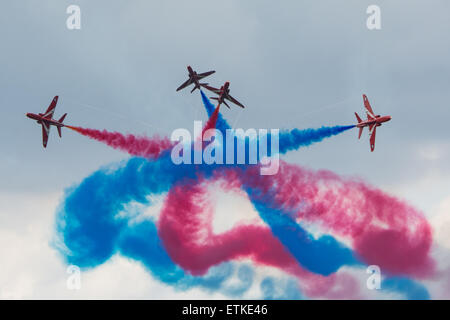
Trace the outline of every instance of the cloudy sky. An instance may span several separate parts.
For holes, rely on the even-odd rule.
[[[356,129],[287,155],[284,160],[315,169],[328,169],[345,176],[361,177],[373,185],[404,199],[423,212],[436,227],[436,240],[439,246],[450,246],[445,226],[450,214],[450,133],[448,127],[450,92],[450,42],[448,36],[450,3],[444,0],[346,1],[159,1],[4,1],[0,15],[1,61],[0,84],[0,104],[4,120],[0,128],[0,298],[166,298],[211,297],[210,293],[195,289],[179,292],[156,281],[137,263],[116,255],[105,264],[83,274],[83,289],[75,292],[66,289],[66,264],[50,244],[54,233],[55,210],[65,189],[77,183],[101,166],[127,157],[127,155],[65,129],[61,140],[53,129],[46,149],[42,148],[40,127],[25,117],[26,112],[43,112],[56,94],[60,97],[55,117],[68,113],[65,121],[69,124],[128,133],[169,135],[176,128],[193,129],[193,121],[206,119],[199,95],[174,91],[186,78],[188,65],[201,72],[213,69],[217,71],[207,82],[216,86],[230,80],[232,94],[248,107],[244,110],[236,108],[220,110],[235,128],[312,128],[324,125],[346,125],[355,123],[354,112],[363,113],[362,93],[367,94],[376,113],[392,115],[392,121],[377,130],[376,152],[370,153],[367,130],[358,142]],[[366,9],[371,3],[381,7],[381,30],[368,30]],[[81,9],[81,30],[68,30],[66,7],[76,3]],[[242,211],[242,204],[226,202],[230,211]]]

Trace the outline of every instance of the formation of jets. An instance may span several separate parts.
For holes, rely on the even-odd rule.
[[[372,152],[374,151],[375,147],[376,128],[382,125],[382,123],[386,122],[391,120],[391,116],[385,116],[375,115],[367,97],[364,93],[363,98],[365,109],[366,107],[367,120],[363,121],[355,111],[355,113],[358,123],[355,127],[359,128],[359,132],[358,139],[360,139],[363,131],[363,127],[368,127],[370,136],[370,147]]]
[[[188,69],[189,79],[184,82],[180,87],[178,87],[176,91],[178,91],[185,88],[191,84],[195,84],[194,88],[191,90],[191,94],[196,89],[200,89],[203,87],[208,90],[218,95],[218,97],[209,97],[212,99],[218,101],[218,105],[224,103],[229,109],[230,107],[225,100],[228,100],[242,108],[246,107],[230,95],[229,83],[228,81],[219,89],[209,86],[208,83],[201,83],[198,81],[216,72],[214,71],[210,71],[203,73],[198,74],[189,66],[186,68]]]
[[[206,83],[201,83],[200,80],[216,72],[214,71],[209,71],[202,73],[197,73],[189,66],[187,66],[189,79],[176,89],[178,92],[194,83],[194,87],[191,91],[191,93],[202,87],[216,94],[218,97],[210,97],[218,102],[219,107],[223,102],[229,109],[230,107],[225,100],[227,100],[240,107],[245,108],[242,104],[230,95],[229,83],[228,81],[219,89],[210,86]],[[32,119],[42,126],[42,139],[43,147],[46,148],[49,136],[51,126],[56,126],[60,137],[61,137],[61,128],[66,126],[63,123],[67,113],[65,114],[58,120],[53,119],[53,115],[58,101],[58,96],[55,96],[45,112],[36,114],[32,113],[26,113],[27,117]],[[360,140],[364,127],[368,127],[370,138],[370,148],[373,153],[375,146],[376,128],[382,125],[383,123],[391,120],[391,116],[385,116],[375,115],[367,97],[364,93],[363,95],[363,100],[367,116],[367,120],[363,121],[355,111],[355,113],[358,122],[356,126],[359,130],[358,140],[359,138]]]

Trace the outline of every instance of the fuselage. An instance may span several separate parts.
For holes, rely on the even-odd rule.
[[[363,121],[357,124],[356,127],[361,128],[368,126],[377,125],[375,126],[380,126],[383,124],[381,123],[387,122],[391,120],[391,116],[383,116],[377,115],[374,119],[370,119],[365,121]]]
[[[189,76],[191,80],[195,85],[195,88],[200,88],[199,78],[197,72],[193,70],[190,66],[186,67],[188,68]]]
[[[53,119],[51,119],[43,117],[43,114],[39,113],[39,114],[30,113],[26,113],[26,116],[31,119],[36,120],[38,124],[42,124],[40,123],[44,122],[47,124],[52,125],[59,127],[63,127],[65,126],[64,124]]]
[[[223,103],[225,98],[227,98],[230,91],[229,86],[229,82],[227,81],[221,88],[220,90],[219,99],[218,98],[219,103]]]

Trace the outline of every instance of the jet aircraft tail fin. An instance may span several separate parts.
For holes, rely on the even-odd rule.
[[[363,127],[361,127],[360,126],[359,131],[358,139],[360,139],[363,131]]]
[[[66,112],[58,121],[59,122],[62,124],[67,114]],[[61,127],[59,125],[57,128],[59,136],[62,137]]]

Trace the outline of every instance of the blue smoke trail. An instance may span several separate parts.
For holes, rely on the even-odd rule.
[[[355,127],[355,125],[351,125],[347,126],[343,126],[323,127],[316,129],[295,129],[288,131],[286,130],[280,133],[279,150],[280,153],[283,154],[289,151],[298,149],[300,147],[308,146],[314,143],[319,142],[326,138],[334,136],[346,131]]]
[[[304,268],[314,273],[327,276],[339,270],[342,266],[346,265],[350,266],[360,264],[354,256],[352,250],[348,248],[329,235],[325,235],[315,239],[295,221],[289,213],[277,208],[273,208],[270,199],[261,200],[255,193],[254,189],[245,188],[246,191],[255,208],[259,213],[260,217],[268,224],[272,232],[281,242]]]
[[[261,282],[260,286],[263,296],[263,300],[297,300],[304,299],[300,292],[300,290],[295,280],[289,281],[283,285],[283,283],[280,287],[279,280],[276,280],[272,277],[265,277]],[[278,288],[276,287],[278,283]]]
[[[411,279],[403,277],[393,277],[385,279],[382,283],[381,289],[390,291],[399,292],[404,294],[407,300],[426,300],[430,299],[430,295],[426,288],[422,285]]]
[[[185,290],[195,287],[201,287],[209,291],[220,291],[229,296],[241,296],[249,289],[253,282],[253,270],[247,266],[241,266],[237,268],[233,263],[225,263],[211,268],[207,274],[201,277],[186,274],[183,269],[176,265],[171,259],[164,248],[157,234],[157,229],[155,224],[151,221],[145,221],[137,225],[130,227],[124,229],[117,246],[122,255],[126,256],[143,263],[146,268],[154,277],[167,284],[174,286],[180,290]],[[225,285],[225,281],[232,277],[236,271],[238,283],[233,285]]]
[[[324,139],[334,136],[351,129],[355,127],[355,125],[350,125],[346,126],[323,127],[316,129],[300,129],[284,130],[280,132],[279,141],[279,153],[284,154],[289,151],[296,150],[301,147],[308,146],[315,143],[320,142]],[[231,129],[231,128],[220,112],[216,125],[216,128],[223,133],[224,135],[227,129]],[[201,90],[202,100],[206,111],[209,117],[211,116],[215,109],[215,107]],[[267,136],[270,142],[271,136],[270,132]],[[246,152],[248,153],[248,148],[246,148]],[[248,159],[248,154],[245,158]],[[226,146],[225,141],[224,144]]]
[[[202,101],[206,110],[209,119],[213,113],[216,107],[213,105],[203,92],[204,91],[200,91],[201,93]],[[221,113],[219,113],[218,118],[216,124],[216,129],[220,130],[223,134],[224,133],[226,129],[230,129],[231,127],[223,117]]]
[[[180,290],[184,290],[194,287],[201,287],[207,290],[220,291],[227,295],[239,296],[245,293],[253,283],[253,270],[242,266],[237,269],[238,284],[231,286],[224,283],[234,274],[236,267],[231,263],[225,263],[211,268],[207,274],[201,277],[194,276],[187,274],[171,260],[158,237],[156,225],[151,221],[147,220],[137,224],[129,224],[128,218],[121,218],[117,216],[127,202],[134,201],[144,204],[150,204],[145,196],[149,193],[157,194],[168,190],[169,181],[160,180],[165,175],[156,175],[154,178],[159,180],[161,184],[157,183],[153,180],[142,182],[138,178],[142,176],[153,177],[142,172],[149,168],[143,169],[144,164],[153,165],[144,159],[132,158],[125,165],[113,172],[105,168],[96,172],[82,182],[78,188],[68,190],[65,203],[59,210],[57,216],[57,243],[64,243],[65,248],[56,247],[65,258],[68,264],[74,264],[82,268],[91,268],[101,264],[117,252],[142,263],[155,278]]]
[[[303,229],[293,220],[289,214],[277,208],[272,208],[270,202],[271,197],[267,197],[267,201],[257,199],[255,195],[256,190],[243,187],[261,217],[270,227],[272,232],[283,244],[304,268],[312,272],[324,275],[328,275],[335,272],[341,267],[345,265],[354,265],[358,263],[351,250],[338,242],[332,236],[323,236],[316,240]],[[286,153],[287,151],[297,149],[302,146],[306,146],[355,127],[353,126],[337,126],[335,127],[324,127],[317,129],[308,129],[302,130],[296,129],[282,132],[279,139],[280,153]],[[215,107],[201,91],[203,103],[209,116],[214,112]],[[224,120],[220,113],[220,123],[216,126],[222,130],[229,127],[228,123]],[[234,155],[236,156],[236,144]],[[246,157],[248,160],[248,151]],[[246,147],[246,151],[250,150]]]

